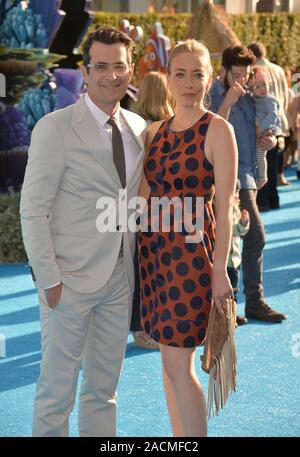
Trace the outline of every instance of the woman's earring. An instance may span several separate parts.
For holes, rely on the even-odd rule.
[[[207,108],[209,108],[211,104],[211,100],[210,93],[211,92],[207,91],[204,98],[204,106]]]

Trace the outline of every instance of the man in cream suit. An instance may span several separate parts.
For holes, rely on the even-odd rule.
[[[41,373],[37,385],[33,425],[33,436],[67,436],[69,416],[74,406],[79,371],[82,361],[83,379],[80,395],[79,426],[81,436],[115,436],[116,391],[126,347],[134,287],[133,261],[135,234],[118,223],[119,189],[121,200],[134,198],[138,192],[143,167],[145,123],[141,117],[120,108],[119,101],[123,98],[133,73],[131,60],[132,42],[125,34],[113,29],[99,29],[89,35],[84,45],[82,72],[88,91],[76,104],[43,117],[33,130],[28,162],[21,197],[21,219],[24,243],[39,294],[42,347]],[[105,233],[96,222],[100,212],[96,201],[105,197],[116,203],[116,225]]]

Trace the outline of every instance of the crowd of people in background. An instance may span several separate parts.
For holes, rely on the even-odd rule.
[[[254,42],[247,47],[239,46],[226,49],[223,54],[220,75],[213,81],[210,96],[211,103],[208,108],[226,118],[234,127],[239,149],[239,177],[233,211],[233,226],[232,243],[228,263],[228,272],[234,292],[236,302],[239,286],[240,264],[243,269],[244,290],[246,301],[245,316],[237,316],[237,325],[243,325],[250,318],[273,322],[281,322],[287,316],[272,309],[265,301],[262,280],[262,256],[265,239],[263,223],[259,213],[280,208],[278,186],[287,186],[291,184],[285,177],[284,170],[292,165],[298,164],[296,172],[300,180],[300,99],[292,88],[292,72],[288,67],[283,68],[269,61],[266,54],[266,48],[262,43]],[[172,116],[176,109],[165,75],[159,72],[151,72],[146,75],[139,89],[137,101],[129,106],[133,111],[141,115],[149,125],[154,121],[166,119]],[[141,329],[140,318],[139,277],[136,251],[135,257],[136,277],[136,286],[131,326],[136,346],[151,349],[158,349],[158,344]],[[269,137],[273,137],[274,145],[269,142]],[[243,237],[243,249],[239,242]]]

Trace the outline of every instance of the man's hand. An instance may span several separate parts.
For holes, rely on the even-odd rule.
[[[267,151],[268,151],[274,148],[277,144],[277,140],[274,134],[272,133],[267,133],[263,135],[262,135],[259,142],[259,146],[263,149]]]
[[[235,105],[241,96],[245,96],[246,92],[240,84],[236,81],[234,81],[230,88],[228,90],[225,97],[224,102],[227,106],[231,107]]]
[[[45,289],[44,291],[46,299],[48,305],[51,309],[55,309],[60,300],[62,292],[62,283],[60,283],[60,284],[49,289]]]

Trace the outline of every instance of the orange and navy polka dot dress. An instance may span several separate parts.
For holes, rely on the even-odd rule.
[[[140,273],[141,319],[143,330],[158,343],[176,347],[191,348],[204,343],[212,297],[211,279],[214,245],[215,220],[212,205],[212,200],[214,193],[214,177],[213,166],[207,159],[204,152],[206,134],[211,120],[214,115],[207,111],[191,128],[178,132],[172,131],[170,125],[172,118],[163,122],[152,141],[145,165],[145,174],[151,190],[148,202],[148,222],[146,227],[139,231],[138,238]],[[204,205],[204,217],[203,236],[199,242],[186,242],[186,235],[189,235],[184,224],[181,230],[175,229],[175,211],[172,204],[169,208],[169,228],[166,232],[161,223],[155,229],[150,224],[151,204],[153,208],[154,197],[171,199],[175,197],[183,201],[183,197],[190,197],[193,225],[197,215],[195,202],[197,197],[203,197]],[[160,223],[164,216],[160,215]]]

